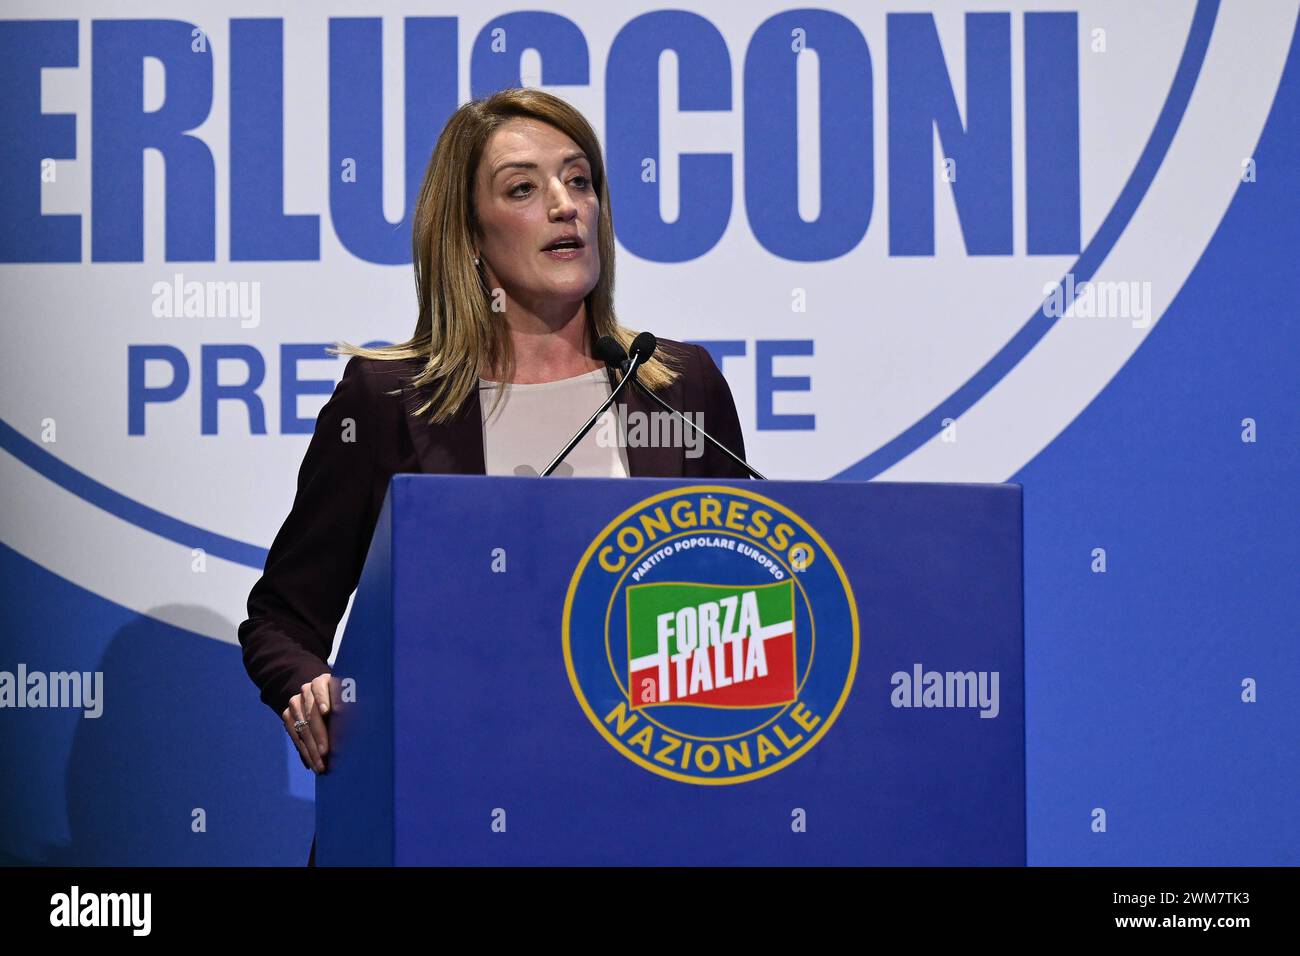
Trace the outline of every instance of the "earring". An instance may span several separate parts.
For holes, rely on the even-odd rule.
[[[474,257],[473,259],[473,263],[475,267],[478,267],[480,263],[480,259],[478,257]]]

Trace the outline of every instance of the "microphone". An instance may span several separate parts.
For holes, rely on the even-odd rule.
[[[680,419],[745,470],[753,477],[762,481],[767,478],[688,418],[665,402],[636,377],[636,367],[650,357],[657,345],[657,340],[650,332],[643,332],[633,340],[631,359],[613,337],[604,336],[597,345],[597,356],[606,360],[607,364],[617,367],[624,373],[619,388],[630,378],[639,390],[666,411]]]
[[[542,472],[539,477],[548,477],[589,431],[600,417],[613,403],[630,379],[626,375],[612,391],[610,395]],[[657,343],[653,335],[646,333],[641,333],[632,344],[633,355],[626,361],[634,379],[636,367],[652,354]],[[596,354],[608,364],[612,364],[606,356],[615,354],[627,357],[622,348],[611,336],[602,336],[595,346]],[[610,351],[612,346],[618,353]]]
[[[615,366],[626,376],[630,359],[629,355],[612,336],[602,336],[595,346],[596,355],[610,365]],[[639,356],[639,364],[644,364],[657,348],[657,339],[652,333],[642,332],[636,336],[631,344],[632,355]]]

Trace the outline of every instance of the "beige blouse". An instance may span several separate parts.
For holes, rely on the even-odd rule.
[[[485,469],[488,475],[538,475],[610,394],[607,371],[602,368],[574,377],[551,382],[531,384],[506,383],[500,406],[488,415],[501,383],[480,379],[480,404],[483,416]],[[615,414],[618,404],[606,411],[552,474],[556,476],[624,477],[630,476],[621,424]]]

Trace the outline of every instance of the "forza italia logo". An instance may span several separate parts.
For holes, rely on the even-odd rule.
[[[633,709],[679,702],[718,707],[759,707],[793,702],[796,692],[793,582],[789,580],[755,587],[680,583],[641,584],[627,588],[630,692]]]
[[[612,520],[588,547],[571,578],[563,615],[563,647],[569,680],[581,707],[599,734],[621,754],[643,768],[672,780],[709,785],[742,783],[774,773],[804,756],[830,730],[848,698],[856,671],[859,646],[858,616],[849,582],[834,552],[811,525],[781,504],[747,490],[721,486],[692,486],[649,497]]]

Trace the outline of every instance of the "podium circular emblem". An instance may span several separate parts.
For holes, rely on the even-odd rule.
[[[835,554],[816,530],[791,509],[745,488],[699,484],[650,496],[611,520],[588,547],[573,573],[565,600],[562,629],[565,664],[575,696],[594,727],[619,752],[642,768],[673,780],[706,785],[737,784],[765,776],[795,763],[823,738],[842,710],[853,684],[859,653],[859,623],[851,586]]]

